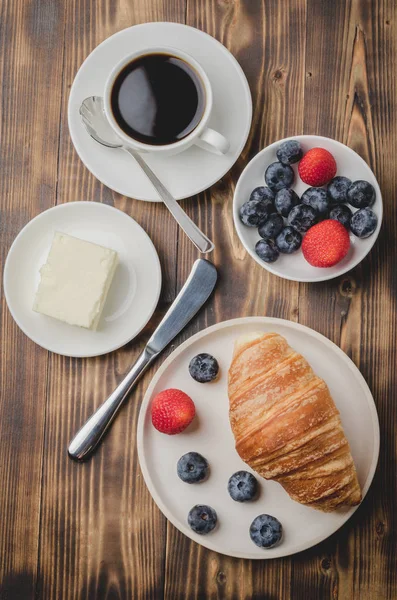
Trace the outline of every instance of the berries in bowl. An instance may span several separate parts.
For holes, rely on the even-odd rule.
[[[305,282],[323,281],[339,276],[353,268],[368,254],[377,238],[382,223],[382,199],[380,189],[373,172],[361,157],[351,149],[337,141],[319,136],[302,135],[274,143],[257,154],[246,167],[241,175],[236,187],[233,204],[233,213],[236,230],[245,248],[256,262],[274,274],[287,279]],[[326,221],[333,221],[344,228],[338,237],[340,248],[330,238],[335,229],[335,225],[322,226],[316,229],[318,238],[315,244],[328,249],[329,256],[325,261],[313,259],[310,263],[306,258],[303,250],[306,237],[312,228]],[[251,215],[254,208],[252,200],[261,201],[248,227],[240,215],[241,207],[245,205],[243,213]],[[346,231],[349,241],[348,245],[339,241],[346,238]]]

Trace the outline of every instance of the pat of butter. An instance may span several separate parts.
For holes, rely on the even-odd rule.
[[[118,262],[118,256],[116,251],[65,234],[56,232],[48,256],[47,261],[40,270],[41,278],[37,291],[33,307],[34,311],[57,319],[66,323],[96,330]]]

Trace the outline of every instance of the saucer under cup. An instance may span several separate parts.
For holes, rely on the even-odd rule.
[[[157,46],[170,46],[185,52],[193,57],[203,68],[211,84],[213,95],[213,108],[207,125],[222,135],[230,142],[230,148],[226,155],[215,155],[194,145],[174,156],[164,156],[148,152],[145,156],[146,161],[176,200],[195,195],[208,188],[224,176],[240,155],[248,137],[252,115],[252,99],[246,78],[236,59],[222,44],[209,35],[195,28],[176,23],[159,22],[138,25],[122,30],[102,42],[87,58],[79,69],[71,89],[68,108],[68,119],[70,134],[76,150],[84,164],[99,181],[122,195],[148,201],[160,201],[150,182],[137,164],[124,151],[107,148],[95,142],[87,133],[79,115],[79,108],[85,98],[96,95],[103,96],[107,79],[117,63],[130,54]]]

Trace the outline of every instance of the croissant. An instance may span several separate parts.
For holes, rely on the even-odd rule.
[[[278,481],[284,488],[293,500],[325,512],[333,511],[343,505],[354,506],[360,502],[362,496],[348,442],[343,431],[340,416],[325,382],[314,374],[313,370],[303,356],[293,350],[281,335],[274,333],[246,335],[236,341],[228,381],[228,390],[230,405],[230,421],[236,444],[236,449],[243,461],[264,478]]]

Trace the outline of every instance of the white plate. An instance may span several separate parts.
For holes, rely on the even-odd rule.
[[[158,371],[147,390],[139,415],[137,439],[140,464],[146,483],[153,498],[166,517],[182,532],[195,541],[212,550],[231,556],[252,559],[265,559],[285,556],[307,549],[328,537],[346,522],[357,508],[345,509],[327,514],[294,502],[278,483],[259,478],[261,490],[258,500],[251,503],[240,504],[231,499],[226,489],[229,476],[239,469],[250,470],[236,453],[228,416],[227,373],[231,360],[234,341],[240,335],[255,331],[274,331],[284,336],[293,348],[305,356],[317,374],[326,381],[340,413],[345,432],[350,444],[364,497],[373,479],[379,452],[379,427],[376,409],[370,390],[356,366],[338,347],[326,338],[307,327],[285,320],[262,317],[248,317],[220,323],[193,336],[175,350]],[[167,388],[179,388],[191,396],[196,406],[197,416],[191,426],[182,434],[169,436],[160,433],[151,425],[150,404],[154,395]],[[284,538],[281,544],[269,550],[261,549],[254,545],[249,536],[249,527],[253,519],[262,512],[272,514],[281,521],[284,529]],[[208,459],[211,471],[208,480],[195,486],[184,483],[177,477],[176,466],[179,457],[189,451],[198,451]],[[219,380],[209,384],[199,384],[189,376],[188,367],[190,359],[200,352],[208,352],[218,359],[221,371]],[[196,504],[207,504],[213,507],[218,515],[219,526],[207,536],[196,535],[187,525],[187,513]]]
[[[50,351],[67,356],[80,357],[95,356],[107,353],[121,347],[135,337],[151,318],[157,304],[161,288],[161,269],[156,249],[147,234],[131,217],[112,207],[100,203],[83,201],[62,204],[45,211],[28,223],[17,236],[10,249],[4,268],[4,288],[7,304],[14,319],[25,334],[35,342]],[[40,278],[39,270],[45,262],[56,230],[117,250],[119,261],[97,331],[92,331],[63,323],[55,319],[35,313],[31,308]]]
[[[374,187],[376,192],[376,202],[372,208],[378,217],[378,225],[373,235],[365,239],[360,239],[350,233],[351,246],[347,255],[340,263],[330,268],[317,268],[310,265],[304,258],[301,250],[291,255],[280,255],[279,259],[274,263],[269,264],[262,261],[255,252],[255,244],[260,239],[257,229],[244,226],[239,219],[239,209],[244,202],[248,200],[251,192],[255,187],[265,185],[264,174],[267,167],[270,163],[277,161],[276,152],[279,146],[284,140],[280,140],[270,145],[258,153],[247,165],[239,178],[235,191],[233,205],[233,214],[235,226],[240,239],[246,249],[257,263],[272,273],[286,279],[304,282],[312,282],[328,280],[337,277],[354,268],[369,253],[377,238],[381,227],[383,210],[382,198],[380,188],[373,172],[364,160],[354,151],[340,142],[325,137],[309,135],[299,135],[289,139],[299,140],[305,152],[314,147],[321,147],[327,149],[335,158],[337,165],[337,175],[345,176],[352,180],[364,179],[370,182]],[[309,186],[300,181],[296,165],[292,165],[295,172],[295,183],[293,188],[300,197]]]
[[[74,146],[85,166],[104,184],[122,195],[148,201],[159,201],[158,196],[145,176],[134,161],[124,151],[104,148],[90,138],[82,125],[78,111],[81,103],[89,95],[103,95],[106,80],[113,67],[126,55],[152,46],[169,45],[191,54],[205,70],[212,85],[214,97],[214,108],[209,125],[227,137],[230,142],[230,149],[226,156],[216,156],[195,146],[178,155],[169,157],[145,155],[145,159],[176,199],[193,196],[213,185],[232,167],[243,149],[251,126],[252,102],[248,83],[240,66],[231,53],[220,43],[209,35],[197,29],[178,23],[159,22],[138,25],[122,30],[101,43],[86,59],[77,74],[71,89],[68,110],[69,129]]]

